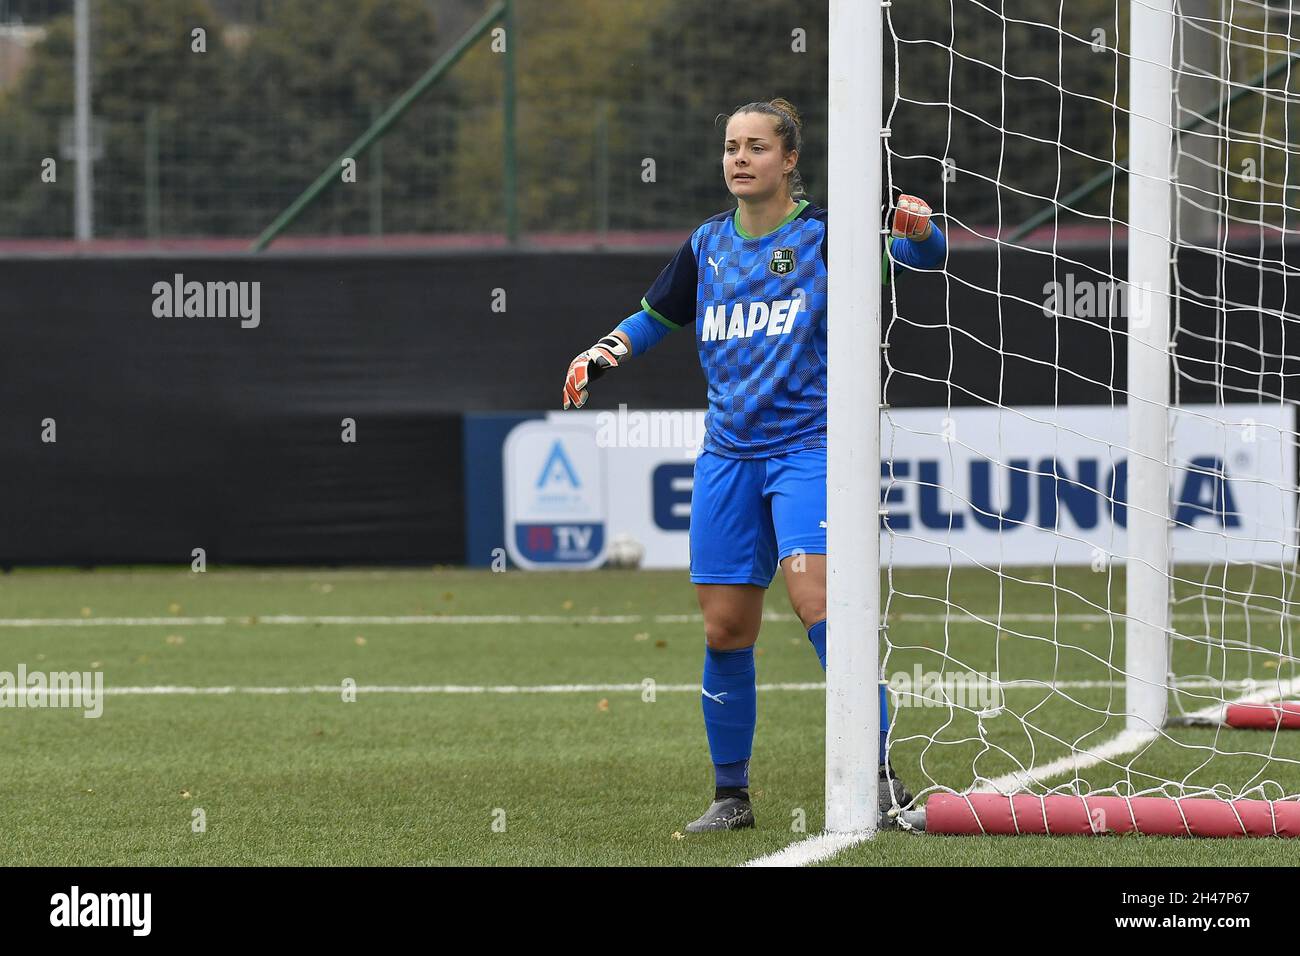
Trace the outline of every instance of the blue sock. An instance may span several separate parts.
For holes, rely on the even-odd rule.
[[[827,621],[823,620],[808,628],[808,637],[816,653],[823,670],[826,670],[827,649],[826,638]]]
[[[879,765],[883,768],[886,763],[886,744],[889,726],[888,693],[886,684],[880,682],[879,689],[880,727],[879,758]]]
[[[879,690],[880,724],[879,762],[883,768],[886,758],[886,743],[889,725],[888,696],[886,685],[881,684]],[[808,638],[812,645],[824,670],[826,669],[827,649],[827,621],[818,622],[808,629]]]
[[[730,651],[718,651],[706,647],[701,699],[705,724],[711,755],[715,768],[715,785],[719,787],[748,787],[748,769],[756,723],[756,672],[752,647]]]

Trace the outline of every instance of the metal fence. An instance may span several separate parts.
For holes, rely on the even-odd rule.
[[[805,147],[800,163],[810,198],[825,203],[826,0],[756,0],[728,9],[724,20],[692,0],[515,0],[513,37],[488,32],[361,158],[352,181],[344,173],[287,229],[287,236],[435,237],[472,243],[506,234],[512,198],[522,234],[611,242],[627,236],[680,233],[731,203],[721,181],[721,115],[750,100],[786,96],[805,113]],[[493,4],[484,0],[89,0],[94,234],[99,239],[155,241],[191,237],[247,241],[264,229]],[[1125,92],[1124,23],[1113,0],[1078,0],[1058,6],[1023,0],[978,4],[933,0],[897,0],[887,11],[895,39],[883,70],[899,93],[889,146],[894,186],[942,200],[942,210],[963,223],[1016,225],[1083,182],[1122,166]],[[0,239],[60,239],[74,235],[74,0],[0,0]],[[1299,81],[1289,68],[1206,126],[1219,139],[1220,169],[1255,155],[1266,185],[1220,177],[1223,192],[1242,201],[1284,207],[1291,201],[1287,140]],[[1186,58],[1183,114],[1202,93],[1225,94],[1262,69],[1297,53],[1287,10],[1243,1],[1216,7],[1222,79],[1195,84]],[[516,109],[508,113],[502,40],[515,53]],[[1102,193],[1079,200],[1082,212],[1122,208],[1122,197]],[[513,114],[515,148],[504,131]]]

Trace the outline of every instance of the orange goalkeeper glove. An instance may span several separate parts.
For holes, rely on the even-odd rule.
[[[570,364],[566,377],[563,396],[563,409],[581,408],[588,399],[587,389],[590,383],[599,377],[606,369],[618,367],[621,359],[629,355],[629,349],[619,337],[611,334],[602,338],[592,347],[576,356]]]
[[[933,210],[921,198],[906,194],[899,197],[894,213],[891,231],[893,237],[921,241],[929,237],[931,230],[930,218]]]

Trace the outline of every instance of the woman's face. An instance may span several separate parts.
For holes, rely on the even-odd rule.
[[[765,114],[755,113],[740,113],[729,118],[725,134],[723,162],[724,179],[730,192],[738,198],[750,200],[765,200],[782,190],[784,177],[797,163],[797,153],[784,154],[781,142],[775,131],[776,118]]]

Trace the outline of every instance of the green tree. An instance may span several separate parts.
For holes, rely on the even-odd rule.
[[[613,228],[686,228],[733,203],[720,178],[721,117],[745,102],[785,96],[803,112],[805,144],[800,164],[809,197],[826,203],[827,4],[791,4],[784,0],[757,0],[727,9],[725,29],[705,28],[695,0],[602,4],[577,0],[561,5],[528,5],[520,10],[519,69],[520,205],[524,229],[590,229],[594,219],[597,116],[609,104],[609,195]],[[1047,10],[1033,0],[954,5],[947,0],[909,0],[890,9],[885,49],[886,107],[894,101],[894,55],[898,55],[897,107],[891,118],[894,186],[942,200],[946,211],[968,222],[1014,225],[1125,154],[1124,118],[1110,106],[1126,104],[1126,61],[1109,51],[1123,43],[1124,14],[1112,0],[1079,0]],[[499,221],[501,141],[495,116],[455,157],[459,194],[474,221]],[[488,104],[499,92],[500,59],[478,54],[464,72],[471,100]],[[944,158],[956,162],[958,182],[944,189]],[[1112,198],[1106,192],[1090,199],[1089,211],[1106,212]],[[654,160],[655,182],[642,179],[646,159]],[[1094,49],[1094,29],[1104,30],[1100,52]]]
[[[230,113],[229,97],[235,53],[224,44],[223,25],[206,0],[121,0],[97,6],[93,37],[93,112],[107,127],[104,157],[96,166],[97,235],[139,236],[145,234],[147,122],[151,110],[156,117],[160,141],[159,172],[161,230],[169,234],[224,234],[236,222],[232,208],[223,200],[223,173],[232,140],[221,120]]]
[[[157,125],[161,227],[166,235],[249,235],[258,232],[370,124],[374,108],[386,106],[432,64],[435,35],[432,17],[424,0],[362,0],[347,4],[284,0],[269,5],[267,18],[230,32],[206,0],[117,0],[93,5],[93,113],[104,131],[104,155],[95,165],[97,236],[144,235],[150,116]],[[58,156],[60,131],[73,115],[73,30],[71,16],[52,20],[21,81],[0,103],[0,203],[10,234],[66,237],[71,232],[74,167],[60,160],[57,184],[40,182],[41,159]],[[445,104],[455,84],[445,86],[405,116],[384,146],[390,229],[435,229],[442,222],[436,200],[447,184],[439,174],[456,139],[455,113]],[[358,183],[336,189],[306,215],[298,228],[311,231],[366,231],[368,197],[362,165]],[[204,52],[196,51],[194,30],[203,30]]]
[[[92,31],[92,111],[103,133],[103,157],[95,164],[97,236],[139,235],[143,230],[144,118],[150,108],[157,109],[164,125],[204,115],[222,97],[228,72],[219,25],[205,0],[121,0],[112,4],[95,4]],[[8,172],[0,180],[8,230],[19,235],[66,236],[71,232],[75,163],[60,156],[60,138],[67,139],[74,110],[74,31],[70,15],[49,22],[46,37],[34,50],[32,62],[11,94],[0,105],[0,152]],[[169,142],[176,169],[203,169],[204,159],[214,153],[214,133],[193,122]],[[175,231],[219,230],[223,218],[193,201],[174,204]],[[58,182],[50,185],[39,178],[40,163],[45,156],[58,159]],[[191,30],[206,30],[207,54],[191,53]]]
[[[248,120],[240,128],[239,168],[247,178],[239,188],[246,193],[257,189],[273,199],[274,214],[289,203],[371,123],[374,109],[385,108],[433,64],[435,39],[433,18],[422,0],[363,0],[347,4],[322,4],[313,0],[281,0],[253,34],[241,60],[237,101],[247,105]],[[382,142],[388,231],[432,230],[443,226],[440,206],[446,183],[438,174],[457,139],[457,117],[447,102],[454,99],[454,82],[444,82],[413,107]],[[367,227],[367,161],[358,159],[358,182],[337,184],[293,227],[296,232],[364,232]],[[258,231],[270,221],[268,217],[246,231]]]
[[[798,5],[776,0],[756,0],[727,10],[725,30],[702,29],[699,7],[683,0],[663,5],[647,32],[640,64],[621,78],[623,103],[615,130],[616,172],[612,185],[618,226],[634,228],[692,227],[705,217],[735,205],[722,180],[721,163],[725,118],[743,104],[783,97],[794,104],[802,116],[804,146],[798,163],[808,197],[824,205],[827,137],[827,4]],[[658,182],[650,185],[642,182],[637,156],[656,158]]]
[[[889,22],[897,42],[890,48],[886,76],[892,75],[894,49],[898,61],[897,108],[890,126],[895,174],[934,194],[948,214],[975,226],[1001,223],[1007,231],[1099,172],[1110,169],[1126,152],[1126,116],[1111,106],[1127,106],[1127,60],[1112,51],[1125,44],[1126,16],[1114,0],[1073,0],[1069,4],[1047,7],[1033,0],[1004,0],[990,4],[949,4],[947,0],[912,0],[904,7],[891,8]],[[1104,190],[1085,203],[1084,210],[1105,215],[1111,203],[1111,192]],[[952,159],[955,178],[942,188],[943,159]],[[1123,196],[1116,193],[1116,208],[1123,210]]]
[[[645,32],[664,10],[663,0],[569,0],[563,4],[519,3],[517,7],[517,36],[513,38],[517,55],[517,125],[520,219],[524,231],[588,230],[594,226],[596,146],[598,112],[606,102],[615,116],[625,109],[623,92],[627,77],[645,69]],[[490,38],[484,38],[456,69],[463,89],[463,107],[474,120],[473,132],[461,140],[450,169],[461,220],[503,230],[503,57],[490,49]]]

